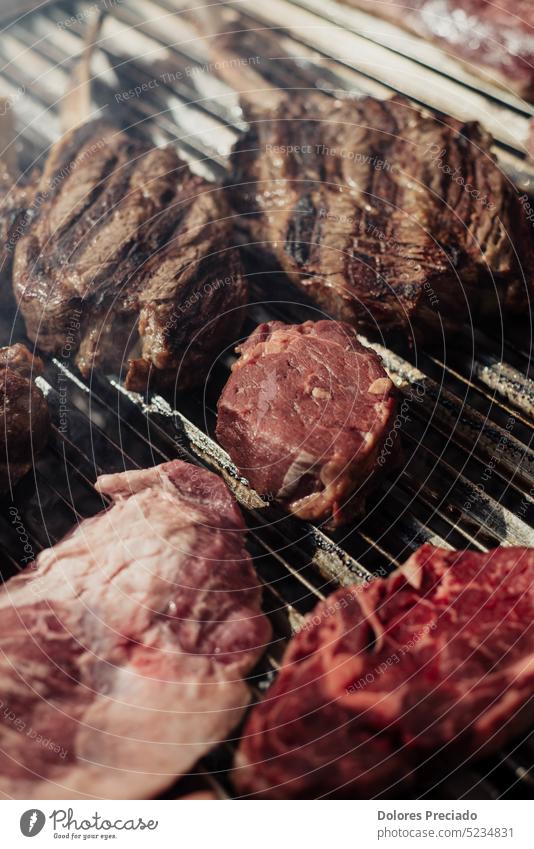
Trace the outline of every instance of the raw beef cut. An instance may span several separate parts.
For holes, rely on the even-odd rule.
[[[21,175],[17,166],[16,149],[17,135],[13,118],[13,104],[9,99],[0,96],[0,310],[3,316],[11,315],[15,303],[11,289],[11,273],[14,250],[17,239],[24,225],[24,215],[35,190],[36,173]]]
[[[274,321],[260,325],[237,350],[240,354],[218,403],[217,437],[241,472],[262,496],[277,500],[300,518],[323,522],[334,528],[363,510],[366,495],[380,479],[378,472],[391,466],[397,454],[398,440],[391,440],[391,449],[384,444],[392,431],[396,408],[396,398],[393,385],[376,353],[359,342],[354,328],[342,322],[322,320],[293,326]]]
[[[280,674],[246,724],[236,764],[235,781],[240,793],[280,798],[330,795],[370,797],[379,793],[402,794],[426,759],[439,751],[438,763],[433,763],[432,780],[439,776],[439,769],[495,750],[530,726],[533,718],[534,654],[534,549],[501,548],[485,553],[448,551],[424,545],[390,578],[339,590],[317,607],[287,649]]]
[[[185,389],[202,382],[215,356],[239,331],[247,294],[238,251],[233,246],[231,226],[222,191],[191,172],[171,147],[157,148],[103,121],[92,121],[69,131],[53,146],[40,178],[30,187],[7,194],[0,233],[10,233],[15,295],[32,341],[42,350],[64,356],[65,344],[84,377],[94,368],[117,373],[122,371],[128,389],[144,390],[148,383]]]
[[[100,477],[96,489],[114,501],[109,510],[84,521],[58,545],[41,553],[33,567],[7,582],[0,593],[0,793],[14,798],[133,798],[153,796],[193,767],[196,761],[232,731],[249,703],[250,693],[243,679],[261,655],[270,636],[270,625],[261,610],[259,582],[244,544],[244,521],[224,482],[214,474],[177,460],[158,467]]]

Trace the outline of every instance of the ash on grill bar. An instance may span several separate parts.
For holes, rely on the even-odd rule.
[[[481,0],[410,4],[325,0],[239,0],[200,5],[179,0],[136,0],[130,3],[49,2],[15,18],[6,7],[0,45],[0,375],[1,383],[0,794],[14,799],[513,799],[528,800],[534,783],[534,614],[532,302],[534,295],[533,29],[526,0],[500,5]]]

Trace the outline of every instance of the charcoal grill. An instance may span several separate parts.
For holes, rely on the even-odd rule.
[[[55,422],[50,447],[0,510],[0,540],[5,553],[3,579],[20,570],[24,554],[16,527],[26,530],[35,553],[58,540],[76,522],[102,508],[102,499],[91,487],[98,474],[149,465],[178,456],[222,473],[243,506],[250,530],[249,545],[265,590],[265,607],[273,621],[275,636],[269,653],[249,681],[257,699],[273,681],[285,643],[306,612],[337,585],[388,573],[424,541],[448,547],[482,550],[498,544],[533,545],[534,453],[531,449],[534,384],[531,379],[531,328],[510,341],[498,334],[466,328],[466,340],[438,354],[419,349],[410,356],[374,343],[410,411],[401,428],[406,455],[406,467],[373,499],[365,519],[334,538],[316,527],[285,517],[251,491],[213,438],[216,400],[232,359],[228,353],[217,362],[204,389],[184,397],[141,396],[124,389],[119,376],[94,375],[83,381],[67,358],[49,358],[40,385],[48,398]],[[0,39],[1,84],[17,115],[19,154],[24,167],[30,169],[60,132],[58,113],[74,58],[79,55],[87,22],[97,5],[107,10],[93,67],[95,100],[102,109],[113,109],[113,93],[133,87],[144,79],[158,77],[159,85],[127,103],[129,121],[144,128],[156,143],[173,142],[194,169],[211,178],[221,177],[229,147],[244,122],[236,92],[212,73],[209,50],[195,26],[216,6],[218,18],[263,46],[261,71],[267,81],[280,86],[386,95],[397,90],[429,108],[484,122],[496,137],[495,150],[504,171],[526,192],[534,189],[534,169],[523,152],[534,107],[476,77],[445,54],[390,25],[327,0],[240,0],[191,12],[192,3],[168,0],[103,0],[97,3],[51,3],[7,25]],[[426,798],[529,798],[534,784],[534,735],[526,736],[487,761],[459,768],[415,793]],[[228,773],[236,740],[229,740],[199,764],[196,773],[172,788],[172,796],[207,784],[223,796],[232,794]],[[248,330],[258,321],[273,318],[301,320],[311,313],[282,295],[266,303],[259,294],[251,309]],[[1,344],[25,339],[18,317],[1,317]],[[292,58],[281,58],[277,46]]]

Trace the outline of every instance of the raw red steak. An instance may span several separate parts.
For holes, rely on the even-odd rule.
[[[365,496],[377,479],[377,471],[390,463],[392,451],[384,446],[395,416],[396,403],[393,385],[376,353],[359,342],[354,329],[345,323],[326,320],[295,325],[271,322],[260,325],[238,350],[241,355],[219,400],[217,436],[241,472],[261,495],[278,500],[299,518],[325,522],[334,528],[363,509]]]
[[[100,477],[96,489],[114,499],[111,509],[85,521],[58,545],[41,553],[33,567],[7,582],[0,594],[0,793],[20,799],[93,797],[132,798],[152,796],[192,768],[198,758],[227,736],[239,720],[251,697],[243,678],[255,664],[270,636],[270,625],[261,611],[259,583],[244,544],[244,523],[239,510],[223,482],[214,474],[175,460],[155,468]]]
[[[339,590],[319,605],[290,644],[279,675],[264,700],[250,715],[236,763],[235,781],[240,793],[280,798],[333,795],[370,797],[376,793],[401,791],[428,756],[440,749],[440,761],[448,755],[453,762],[492,751],[533,722],[533,708],[530,702],[534,683],[534,549],[502,548],[486,553],[445,551],[425,544],[390,578]]]

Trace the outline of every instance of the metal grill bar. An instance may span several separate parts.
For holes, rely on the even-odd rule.
[[[302,615],[337,584],[369,580],[372,571],[384,574],[426,539],[438,545],[484,549],[499,542],[532,545],[532,533],[527,521],[533,506],[534,454],[530,447],[534,384],[526,375],[530,362],[529,342],[514,349],[476,333],[472,356],[461,355],[453,362],[424,354],[414,363],[390,349],[374,344],[406,400],[411,400],[412,420],[401,427],[408,456],[405,469],[372,504],[368,515],[342,538],[332,539],[319,528],[287,518],[262,503],[204,427],[204,413],[214,420],[215,410],[192,401],[183,412],[156,395],[148,401],[124,389],[120,380],[94,375],[89,385],[58,360],[49,360],[42,384],[54,410],[59,404],[58,380],[67,378],[73,405],[71,435],[55,431],[53,449],[65,476],[44,456],[37,465],[33,483],[24,481],[16,492],[36,550],[57,540],[71,523],[97,511],[103,502],[90,485],[98,473],[157,463],[176,455],[210,466],[222,474],[243,506],[251,529],[250,543],[265,590],[266,607],[275,625],[274,651],[279,651],[290,633],[301,626]],[[291,84],[291,69],[298,68],[299,86],[332,92],[360,90],[383,96],[400,83],[391,79],[387,61],[377,75],[378,60],[404,51],[402,85],[418,101],[431,90],[428,79],[441,80],[430,108],[440,108],[441,98],[459,95],[456,104],[498,129],[499,155],[507,169],[526,184],[532,172],[520,157],[522,133],[533,110],[497,89],[449,66],[430,48],[425,51],[412,37],[393,33],[388,24],[369,30],[370,21],[327,0],[273,0],[261,10],[246,2],[223,3],[242,28],[274,25],[285,24],[277,42],[294,63],[281,56],[270,77],[283,87]],[[113,90],[167,71],[203,66],[210,58],[207,43],[187,16],[172,14],[186,3],[133,0],[107,17],[102,32],[102,48],[95,57],[96,91],[103,104],[111,102]],[[61,28],[57,23],[73,12],[56,3],[45,13],[37,13],[12,26],[0,45],[1,77],[9,94],[26,87],[23,110],[17,110],[29,161],[60,134],[55,112],[67,82],[71,57],[79,53],[84,27]],[[162,85],[155,95],[129,104],[132,121],[150,129],[157,143],[174,141],[194,168],[213,178],[220,174],[243,119],[236,92],[207,72],[184,76],[180,85]],[[512,751],[482,768],[496,778],[488,782],[479,771],[464,770],[448,780],[458,798],[478,792],[495,798],[505,793],[519,794],[531,780],[532,748],[520,740]],[[224,772],[232,757],[232,746],[224,746],[197,769],[224,794]],[[252,310],[254,319],[277,318],[300,321],[307,316],[305,308],[274,306]],[[276,672],[279,660],[271,653],[250,680],[257,698]],[[18,570],[16,542],[6,521],[0,517],[0,536],[5,537],[9,570]],[[324,38],[325,19],[335,11],[344,37],[334,45],[331,32]],[[490,465],[491,473],[482,490],[479,485]],[[221,376],[229,364],[229,358],[217,366]],[[412,401],[418,387],[422,392],[422,403]],[[427,75],[423,86],[414,71]],[[366,24],[357,37],[351,31]],[[377,32],[386,47],[376,44]],[[511,357],[502,363],[503,350]]]

